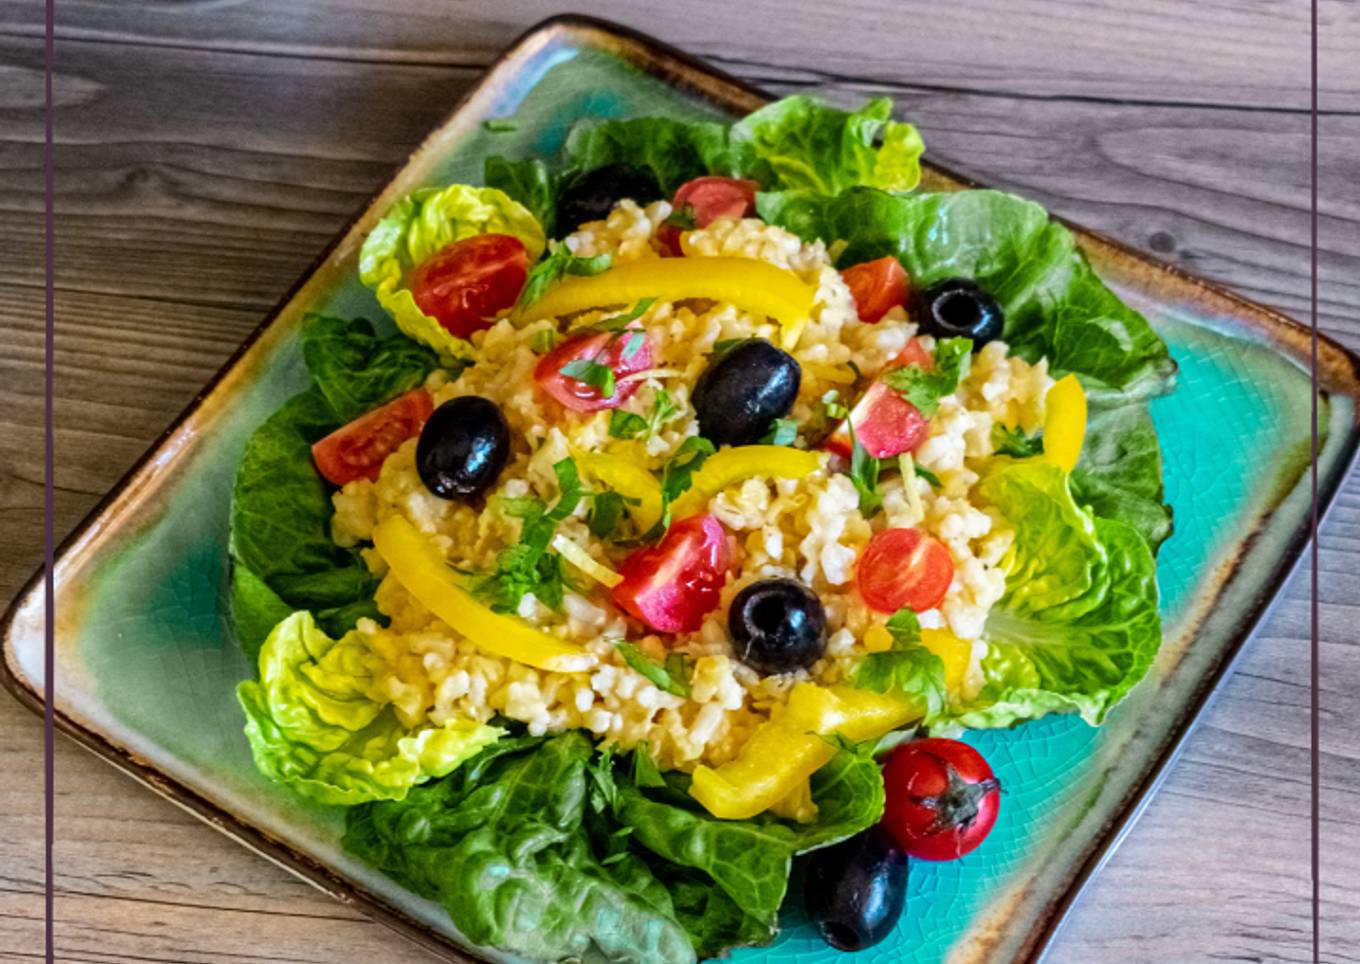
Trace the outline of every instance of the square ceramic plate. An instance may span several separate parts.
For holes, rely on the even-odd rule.
[[[347,857],[338,844],[342,813],[303,802],[259,777],[252,766],[233,689],[251,670],[229,637],[224,615],[227,510],[232,476],[247,435],[306,381],[296,339],[300,321],[309,310],[383,317],[356,277],[356,257],[363,238],[393,200],[422,185],[479,179],[485,154],[555,154],[571,122],[583,117],[735,115],[760,106],[766,95],[645,37],[596,21],[571,16],[545,22],[510,49],[114,491],[63,545],[57,562],[56,719],[66,734],[224,832],[450,960],[500,956],[466,948],[443,911]],[[1010,790],[997,827],[984,846],[962,862],[913,867],[908,904],[898,934],[864,956],[875,961],[1012,961],[1038,958],[1076,896],[1136,816],[1306,544],[1309,528],[1309,332],[1280,315],[1142,257],[1119,244],[1078,229],[1082,245],[1104,280],[1155,324],[1181,366],[1178,390],[1153,404],[1177,528],[1158,560],[1166,639],[1152,674],[1098,731],[1071,717],[1050,717],[1009,731],[972,734]],[[1325,339],[1319,345],[1320,422],[1319,499],[1329,503],[1357,448],[1358,359]],[[23,703],[42,710],[43,593],[36,577],[11,608],[4,622],[4,683]],[[738,952],[741,962],[809,961],[836,957],[789,908],[785,930],[774,946]],[[960,177],[928,165],[924,190],[964,187]],[[483,119],[513,115],[519,121],[513,132],[487,132]]]

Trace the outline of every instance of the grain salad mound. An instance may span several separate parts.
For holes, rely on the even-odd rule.
[[[375,601],[391,625],[362,618],[357,626],[370,651],[371,699],[391,703],[406,726],[499,716],[523,722],[534,735],[584,728],[609,745],[649,745],[663,769],[718,765],[733,758],[757,725],[776,714],[799,679],[831,684],[849,679],[865,653],[883,646],[885,617],[867,608],[854,587],[854,563],[872,534],[888,527],[918,527],[945,544],[956,572],[940,607],[920,613],[920,623],[973,643],[973,657],[963,676],[963,696],[976,687],[984,623],[1006,588],[1002,564],[1015,533],[976,490],[993,456],[993,428],[1000,423],[1032,434],[1044,424],[1044,397],[1053,383],[1044,360],[1031,365],[994,340],[981,348],[956,392],[942,398],[916,456],[882,487],[883,511],[866,520],[853,482],[823,452],[819,469],[799,480],[747,478],[712,496],[706,509],[727,527],[733,562],[719,605],[696,631],[664,640],[624,614],[589,576],[572,567],[560,613],[526,593],[517,614],[542,629],[585,647],[598,662],[590,672],[543,671],[484,652],[432,615],[391,578],[383,579]],[[533,373],[544,347],[560,329],[600,321],[604,310],[518,326],[507,318],[472,336],[476,362],[456,376],[436,369],[424,383],[438,405],[457,396],[480,395],[499,405],[511,430],[512,455],[483,508],[436,497],[423,485],[415,467],[416,439],[410,439],[386,460],[376,481],[353,481],[334,493],[333,537],[341,547],[366,545],[382,520],[399,515],[430,537],[455,569],[480,573],[494,568],[498,553],[519,541],[523,522],[505,507],[529,495],[551,503],[559,489],[554,464],[589,453],[617,454],[656,473],[698,429],[690,396],[717,343],[752,337],[778,341],[777,324],[727,304],[689,300],[652,303],[639,318],[651,338],[652,367],[634,377],[642,384],[620,409],[648,419],[667,397],[675,410],[637,439],[612,437],[610,412],[565,413],[535,388]],[[792,271],[816,290],[816,304],[791,353],[803,370],[792,418],[804,425],[818,425],[901,353],[917,330],[899,307],[875,324],[860,323],[851,294],[821,241],[810,243],[758,219],[721,219],[684,235],[685,254],[755,258]],[[752,581],[778,577],[801,580],[821,598],[827,618],[826,654],[805,672],[764,677],[734,658],[725,617],[731,599]],[[665,200],[643,208],[625,199],[603,220],[586,224],[564,241],[575,256],[612,254],[615,264],[661,256],[658,229],[672,212]],[[688,697],[664,691],[631,667],[617,647],[625,639],[659,662],[675,651],[693,658]],[[591,536],[584,500],[556,531],[606,567],[616,568],[630,548]],[[369,547],[362,556],[376,577],[386,575],[380,555]]]

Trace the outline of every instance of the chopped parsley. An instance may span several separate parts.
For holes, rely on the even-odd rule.
[[[934,354],[934,363],[930,371],[912,363],[880,375],[881,380],[917,408],[924,417],[931,418],[938,409],[940,399],[953,393],[962,379],[967,375],[971,359],[972,341],[966,338],[951,338],[937,342]]]
[[[690,696],[690,679],[691,675],[687,660],[683,653],[673,652],[668,655],[664,665],[648,657],[637,645],[622,640],[615,646],[627,664],[659,689],[676,696],[685,697]]]
[[[698,227],[696,212],[692,204],[684,204],[674,210],[664,223],[681,230],[691,230]]]
[[[653,527],[640,538],[641,542],[650,542],[660,537],[670,526],[672,504],[691,487],[693,476],[716,450],[712,442],[701,436],[689,436],[662,469],[661,496],[662,510],[661,517]]]
[[[558,371],[563,375],[597,390],[602,398],[608,399],[614,397],[616,386],[616,377],[614,371],[608,366],[593,359],[576,359],[561,367]]]
[[[735,348],[751,339],[744,337],[739,338],[721,339],[715,341],[708,354],[712,358],[718,358],[726,354]]]
[[[681,412],[667,391],[659,389],[655,393],[652,406],[646,418],[637,414],[616,409],[611,412],[608,431],[611,437],[622,439],[630,439],[645,435],[650,438],[659,430],[661,426]]]
[[[854,676],[857,687],[885,693],[891,691],[914,696],[925,702],[927,723],[937,718],[944,708],[947,695],[944,679],[944,663],[938,656],[921,644],[921,628],[916,613],[903,607],[884,625],[892,639],[892,647],[888,651],[866,655]]]
[[[998,423],[993,426],[992,441],[995,453],[1020,458],[1036,457],[1044,451],[1041,432],[1032,436],[1027,435],[1018,427],[1013,429],[1003,424]]]
[[[551,351],[560,341],[560,335],[556,330],[550,327],[546,327],[537,331],[531,336],[530,347],[535,354],[542,355]]]
[[[507,118],[487,118],[481,124],[486,131],[499,133],[516,131],[519,126],[515,120]]]
[[[594,537],[601,539],[611,539],[619,527],[627,500],[621,494],[611,491],[604,491],[591,496],[591,505],[587,518],[589,530]]]
[[[781,446],[794,446],[798,439],[798,424],[794,419],[780,418],[775,420],[770,430],[759,440],[761,444]]]
[[[554,250],[530,269],[525,285],[516,304],[517,309],[523,309],[539,300],[551,285],[567,276],[591,276],[600,274],[612,265],[612,255],[607,252],[591,257],[577,257],[563,244],[558,244]]]
[[[919,465],[914,465],[914,474],[923,479],[936,490],[942,488],[942,483],[938,476],[932,471]]]
[[[845,418],[849,413],[848,408],[840,401],[839,390],[832,389],[825,393],[820,399],[822,414],[826,420],[837,420]]]
[[[473,593],[488,603],[495,612],[516,613],[523,596],[531,593],[541,602],[555,610],[561,610],[565,585],[560,556],[547,550],[558,524],[574,513],[585,494],[581,486],[578,470],[573,460],[569,458],[555,463],[553,467],[559,485],[559,497],[550,509],[543,500],[533,497],[502,499],[500,505],[505,514],[522,519],[520,541],[498,553],[495,571],[476,578],[472,586]]]
[[[853,425],[847,422],[852,442],[852,453],[849,477],[859,495],[859,509],[866,518],[870,518],[878,512],[882,504],[882,498],[877,491],[877,487],[881,464],[877,458],[870,456],[855,436]]]

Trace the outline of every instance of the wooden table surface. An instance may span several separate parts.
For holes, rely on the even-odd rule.
[[[214,372],[366,196],[377,188],[506,43],[557,8],[542,0],[57,0],[57,534],[72,527]],[[1309,283],[1308,4],[1305,0],[962,0],[940,5],[896,0],[710,0],[666,3],[616,0],[579,6],[651,32],[775,91],[816,91],[842,101],[887,92],[921,129],[933,157],[1307,320]],[[1308,579],[1294,578],[1148,810],[1089,891],[1052,949],[1052,962],[1304,961],[1310,957]],[[429,956],[230,842],[63,740],[57,746],[56,934],[62,962],[424,962]],[[0,0],[0,591],[3,603],[38,564],[42,553],[42,2]],[[1321,534],[1323,960],[1360,960],[1360,531],[1360,480],[1349,481]],[[1326,333],[1360,348],[1360,3],[1322,2],[1320,320]],[[0,696],[0,961],[35,961],[42,950],[42,727],[16,704]]]

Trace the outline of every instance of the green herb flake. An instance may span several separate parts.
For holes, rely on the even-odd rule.
[[[948,697],[944,681],[944,665],[941,659],[921,644],[921,629],[917,615],[910,608],[902,608],[884,624],[894,643],[889,651],[866,655],[856,672],[855,686],[885,693],[890,691],[916,697],[924,702],[926,709],[925,722],[929,723],[943,712]]]
[[[612,255],[607,252],[591,257],[577,257],[564,245],[558,245],[554,250],[530,269],[525,285],[516,304],[517,309],[522,310],[540,299],[550,286],[566,276],[591,276],[600,274],[612,265]]]
[[[855,436],[853,425],[847,423],[852,441],[852,453],[849,477],[859,495],[859,509],[866,518],[870,518],[878,512],[882,504],[882,499],[877,490],[878,481],[881,465],[878,459],[870,456]]]
[[[535,331],[530,340],[530,348],[535,354],[542,355],[551,351],[560,341],[560,335],[555,329],[548,327]]]
[[[489,132],[500,133],[513,132],[518,130],[519,125],[515,120],[507,118],[487,118],[482,123],[483,128]]]
[[[684,204],[674,210],[670,216],[666,218],[665,223],[680,230],[691,230],[698,227],[697,216],[692,204]]]
[[[924,417],[931,418],[938,409],[940,400],[956,391],[961,380],[967,375],[971,359],[972,341],[965,337],[939,340],[934,351],[934,364],[929,371],[913,363],[885,373],[880,379],[919,410]]]
[[[594,495],[591,500],[591,506],[587,519],[589,530],[594,537],[601,539],[611,539],[618,529],[626,502],[623,496],[613,491],[606,491]]]
[[[576,359],[559,368],[559,372],[563,375],[597,390],[602,398],[613,398],[616,387],[616,376],[610,367],[592,359]]]
[[[659,664],[648,656],[635,644],[622,641],[615,645],[627,665],[640,674],[659,689],[676,696],[688,697],[690,693],[687,668],[682,654],[674,653],[667,658],[666,665]],[[680,662],[673,663],[671,657],[680,656]]]
[[[993,426],[991,437],[995,453],[1020,458],[1028,458],[1042,454],[1044,449],[1041,433],[1031,436],[1026,434],[1019,428],[1011,428],[1003,424],[998,423]]]
[[[794,419],[781,418],[776,419],[770,430],[760,440],[761,444],[781,446],[794,446],[798,439],[798,424]]]
[[[608,317],[587,326],[582,330],[590,330],[599,332],[616,333],[622,332],[629,324],[642,316],[655,302],[655,297],[647,297],[638,300],[630,309],[621,314]]]
[[[715,341],[708,354],[712,358],[719,358],[726,354],[735,348],[751,339],[743,337],[741,338],[720,339]]]
[[[918,465],[914,466],[914,474],[923,479],[936,490],[942,489],[943,484],[939,478],[933,471]]]
[[[638,414],[614,408],[610,415],[608,432],[611,437],[624,440],[638,437],[648,430],[648,420]]]

